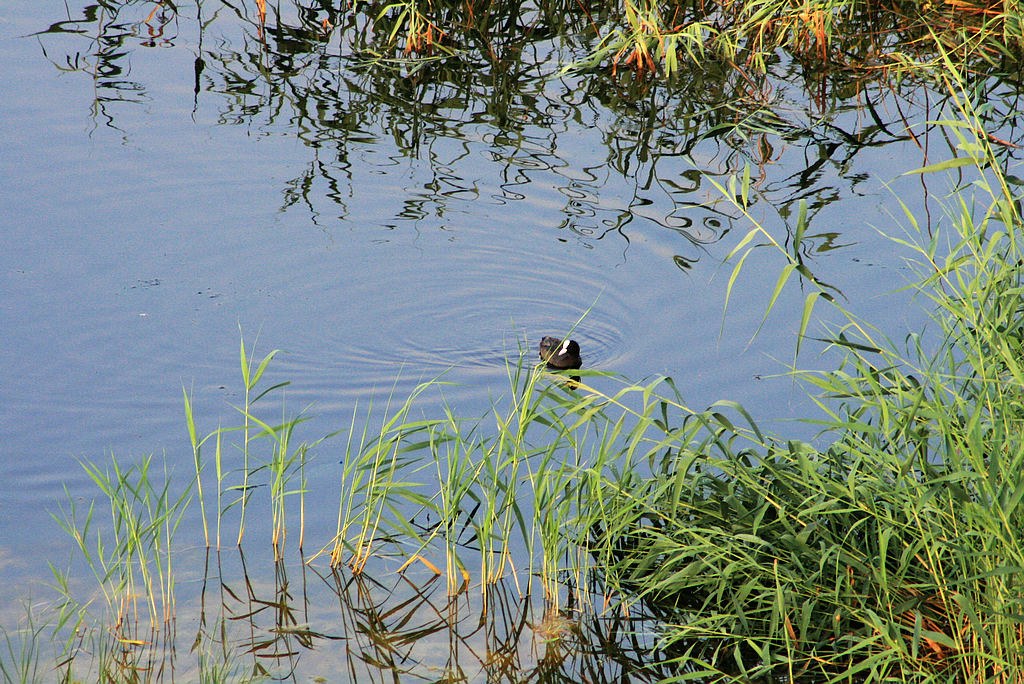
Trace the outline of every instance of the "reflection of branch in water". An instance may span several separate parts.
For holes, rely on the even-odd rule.
[[[57,69],[88,74],[94,81],[92,118],[116,129],[119,114],[111,102],[147,102],[149,84],[128,78],[133,45],[173,45],[182,33],[197,32],[199,49],[193,61],[193,117],[203,88],[216,96],[203,100],[217,109],[217,123],[248,126],[261,133],[289,132],[309,149],[309,163],[281,187],[283,210],[299,209],[326,232],[335,220],[349,220],[366,176],[351,169],[391,171],[387,164],[406,164],[412,175],[406,203],[376,224],[409,225],[418,231],[424,222],[444,222],[462,204],[488,197],[499,202],[536,201],[536,193],[551,189],[565,197],[559,211],[565,218],[556,236],[592,250],[610,243],[622,246],[624,261],[642,216],[685,237],[689,244],[664,253],[682,268],[698,264],[709,241],[703,216],[680,216],[686,206],[707,215],[710,200],[699,186],[685,190],[688,170],[718,178],[752,167],[760,201],[785,218],[804,200],[809,208],[804,257],[843,245],[836,226],[814,227],[824,209],[858,190],[868,176],[852,165],[863,150],[909,139],[911,123],[902,108],[936,96],[922,80],[907,74],[898,86],[890,86],[883,70],[816,70],[814,61],[781,57],[763,74],[713,59],[694,66],[687,78],[666,82],[609,79],[601,72],[565,74],[546,65],[563,63],[568,47],[550,42],[568,26],[587,27],[592,21],[572,2],[561,17],[536,10],[525,15],[516,3],[494,3],[486,24],[460,36],[450,31],[443,50],[430,59],[407,59],[388,29],[402,24],[396,11],[354,11],[343,5],[286,2],[272,7],[264,22],[251,2],[221,0],[212,16],[181,17],[170,3],[108,2],[37,33]],[[1003,155],[1024,138],[1019,129],[1006,129],[1015,112],[1016,87],[984,74],[1000,74],[998,65],[981,67],[975,97],[993,104],[982,109],[994,135],[1007,141]],[[867,35],[848,37],[848,60],[869,60],[878,46]],[[588,157],[579,159],[579,130],[590,129]],[[925,150],[927,129],[917,128],[913,139]],[[768,169],[783,168],[787,177],[772,182]],[[687,234],[679,219],[701,228],[698,235]],[[64,44],[88,35],[86,46]]]
[[[238,568],[241,576],[234,581],[226,578],[221,552],[214,552],[215,567],[210,568],[211,556],[207,549],[205,572],[200,593],[199,628],[191,648],[202,653],[216,652],[218,660],[226,667],[236,667],[238,655],[250,654],[253,658],[251,671],[278,677],[291,677],[299,670],[301,653],[322,648],[325,643],[346,638],[311,627],[307,580],[307,567],[300,557],[298,567],[302,575],[299,595],[294,595],[289,581],[285,560],[274,562],[273,583],[266,585],[250,576],[244,553],[238,549]],[[211,580],[216,588],[217,599],[212,610],[207,594]],[[247,635],[239,644],[233,625],[242,627]],[[286,664],[286,672],[280,672],[280,664]],[[242,582],[241,590],[236,586],[236,581]]]
[[[342,666],[352,681],[421,677],[434,681],[448,680],[529,681],[577,681],[582,671],[590,682],[620,682],[626,674],[634,682],[655,681],[668,673],[653,665],[653,645],[640,636],[645,618],[632,618],[618,610],[603,616],[600,597],[593,607],[559,610],[535,602],[510,580],[489,584],[482,593],[468,592],[453,597],[435,574],[418,577],[384,570],[354,575],[346,570],[319,571],[295,558],[303,580],[298,586],[290,582],[285,560],[274,563],[272,580],[253,575],[240,549],[237,554],[208,554],[200,595],[200,625],[191,649],[204,655],[208,670],[222,674],[248,672],[276,678],[300,679],[306,672],[322,672],[324,662]]]
[[[320,150],[314,147],[309,165],[295,178],[285,183],[283,204],[280,209],[282,213],[295,206],[301,205],[305,207],[313,224],[329,235],[329,231],[333,224],[326,223],[320,210],[317,205],[314,190],[322,181],[328,187],[323,193],[333,201],[333,211],[331,218],[343,222],[349,214],[348,200],[351,195],[352,178],[349,164],[346,159],[346,150],[339,144],[335,161],[330,163],[323,162],[320,158]]]
[[[91,119],[95,122],[101,118],[106,127],[125,133],[116,123],[116,114],[110,107],[111,103],[141,104],[149,100],[146,83],[136,80],[126,78],[130,71],[131,45],[136,39],[141,47],[173,47],[178,37],[178,16],[176,8],[170,3],[151,2],[140,5],[112,2],[84,8],[82,18],[73,18],[68,7],[67,20],[51,24],[48,28],[36,33],[45,57],[60,71],[87,74],[93,82],[93,97],[90,107]],[[90,36],[84,48],[68,47],[63,58],[51,58],[44,42],[60,41]],[[136,13],[134,17],[121,17],[130,12]]]
[[[174,673],[189,680],[236,681],[255,676],[299,681],[326,669],[346,672],[352,682],[421,678],[430,681],[581,681],[599,683],[655,681],[671,674],[671,669],[655,665],[658,656],[651,641],[649,618],[618,610],[605,612],[604,597],[594,595],[592,605],[559,610],[522,592],[513,579],[491,583],[481,591],[451,595],[437,575],[425,573],[415,577],[385,569],[356,575],[342,569],[317,571],[300,554],[289,569],[286,559],[251,565],[242,551],[206,551],[195,604],[198,626],[190,643],[178,643],[173,619],[161,628],[136,631],[121,623],[99,637],[108,641],[106,654],[89,653],[90,641],[68,649],[66,666],[82,672],[96,656],[106,667],[123,674],[146,673],[147,682]],[[302,578],[298,583],[290,578],[297,570]]]

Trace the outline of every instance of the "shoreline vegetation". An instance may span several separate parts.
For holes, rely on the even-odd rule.
[[[455,83],[482,72],[491,76],[481,83],[537,77],[541,71],[559,76],[574,73],[633,76],[633,82],[655,84],[699,80],[740,100],[759,101],[767,97],[763,77],[783,59],[796,63],[812,97],[826,82],[850,97],[871,83],[887,86],[907,80],[943,80],[948,64],[957,64],[964,77],[994,76],[1019,82],[1024,45],[1020,8],[1014,2],[934,2],[904,1],[880,4],[849,0],[808,0],[799,4],[783,0],[732,1],[626,0],[616,3],[592,3],[581,0],[547,0],[530,4],[466,0],[381,0],[315,4],[217,1],[201,0],[188,8],[168,2],[126,3],[114,0],[79,18],[70,16],[35,35],[66,33],[90,38],[96,43],[88,58],[79,51],[53,62],[62,71],[102,72],[121,73],[117,66],[125,41],[137,36],[148,47],[173,44],[181,22],[198,22],[199,42],[215,20],[232,16],[269,53],[338,57],[379,71],[372,79],[387,91],[388,75],[419,82],[426,78]],[[543,69],[528,63],[532,47],[547,42],[555,44],[559,63]],[[200,76],[217,56],[197,53],[196,78]],[[267,63],[258,74],[270,80],[288,76]],[[240,67],[223,64],[225,87]],[[314,65],[293,65],[303,71]],[[336,42],[339,53],[327,50]],[[359,88],[376,89],[371,82]],[[461,66],[439,67],[447,62]]]
[[[356,30],[355,49],[368,59],[438,59],[463,53],[499,60],[507,52],[515,54],[522,42],[556,35],[577,42],[578,59],[563,70],[595,69],[663,78],[682,76],[711,59],[747,76],[765,72],[781,51],[817,72],[881,73],[887,78],[922,74],[922,69],[939,68],[946,57],[991,68],[1020,59],[1024,45],[1020,10],[1016,3],[993,0],[981,3],[908,1],[876,4],[850,0],[811,0],[799,3],[777,0],[734,2],[730,0],[626,0],[610,3],[591,3],[578,0],[548,0],[528,5],[478,0],[397,0],[353,2],[304,14],[303,30],[327,42],[335,31]],[[280,9],[257,0],[252,8],[242,4],[234,8],[258,27],[260,38],[296,32],[300,27],[283,24]]]
[[[976,62],[992,65],[1020,51],[1019,16],[999,5],[896,5],[899,31],[884,25],[890,15],[868,5],[701,4],[666,7],[628,2],[613,9],[537,7],[536,15],[563,10],[600,40],[586,63],[645,76],[678,74],[681,53],[695,61],[710,53],[739,70],[760,69],[779,49],[838,68],[912,70],[947,84],[950,98],[940,123],[956,154],[919,171],[958,177],[941,226],[924,231],[908,210],[905,236],[890,236],[916,270],[907,286],[932,313],[933,330],[893,342],[845,306],[801,258],[802,215],[788,241],[781,243],[745,211],[755,193],[749,167],[717,188],[751,227],[731,251],[728,299],[753,250],[774,250],[780,264],[777,285],[764,306],[767,318],[784,288],[800,285],[805,294],[799,346],[825,349],[834,366],[817,370],[789,369],[821,409],[814,443],[764,433],[746,409],[726,399],[700,411],[687,407],[671,377],[638,384],[596,371],[572,371],[581,381],[571,384],[522,358],[508,363],[509,389],[483,418],[418,415],[416,398],[444,384],[427,382],[406,398],[359,410],[340,433],[297,444],[296,430],[306,418],[266,408],[284,385],[262,382],[275,353],[257,359],[243,341],[239,355],[244,391],[238,425],[205,431],[183,395],[195,471],[171,473],[156,460],[83,464],[100,495],[85,506],[69,496],[55,516],[78,547],[77,567],[91,571],[92,591],[69,569],[52,566],[58,600],[45,609],[29,607],[23,625],[2,630],[0,673],[6,681],[255,680],[286,676],[302,649],[350,637],[322,633],[300,609],[284,566],[290,555],[332,587],[345,623],[370,638],[375,659],[400,673],[402,648],[432,631],[401,631],[413,613],[379,603],[380,568],[393,577],[441,577],[446,598],[479,596],[482,618],[516,616],[519,631],[543,640],[547,649],[524,670],[516,642],[479,659],[480,672],[519,681],[557,675],[573,649],[588,643],[602,663],[617,646],[595,649],[600,639],[633,645],[619,672],[642,681],[1017,682],[1024,665],[1024,310],[1018,181],[985,126],[964,74]],[[463,27],[465,41],[485,37],[492,7],[412,3],[366,5],[366,24],[404,56],[433,56],[455,49],[452,25]],[[336,528],[331,538],[306,538],[307,461],[339,455]],[[177,642],[186,622],[178,596],[182,545],[207,547],[221,612],[190,605],[186,647]],[[275,569],[274,599],[239,599],[247,576],[242,548],[270,548]],[[202,539],[179,523],[196,506],[200,511]],[[614,679],[601,665],[572,677],[596,682]],[[452,668],[436,674],[438,682],[475,677]],[[543,605],[542,616],[509,608],[518,601]],[[272,30],[273,11],[261,5],[259,26]],[[221,555],[238,547],[239,558],[222,570]],[[916,46],[933,57],[893,57]],[[317,30],[329,31],[341,21],[324,19]]]

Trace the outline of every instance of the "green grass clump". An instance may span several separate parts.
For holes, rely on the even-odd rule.
[[[737,423],[716,409],[695,416],[674,406],[663,421],[644,415],[658,439],[673,438],[649,463],[649,474],[605,478],[602,515],[592,527],[589,543],[606,584],[621,589],[624,603],[663,622],[660,646],[686,675],[710,678],[781,676],[812,681],[1018,681],[1024,666],[1024,438],[1024,318],[1020,208],[979,126],[959,124],[976,120],[969,100],[960,96],[958,118],[944,122],[956,137],[958,156],[922,172],[969,168],[981,170],[970,195],[962,189],[948,213],[949,225],[928,239],[896,241],[908,249],[918,279],[909,286],[932,312],[933,330],[910,334],[897,346],[839,304],[780,247],[769,241],[788,261],[779,280],[800,272],[809,290],[802,334],[816,302],[828,301],[843,323],[827,331],[825,341],[840,361],[832,371],[793,371],[822,408],[821,432],[814,444],[765,437],[752,423]],[[764,232],[755,227],[739,249]]]

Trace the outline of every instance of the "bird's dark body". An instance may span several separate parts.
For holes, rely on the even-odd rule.
[[[550,368],[559,370],[578,369],[582,366],[582,360],[578,343],[573,340],[563,340],[549,336],[545,336],[540,340],[539,351],[541,359],[545,361]]]

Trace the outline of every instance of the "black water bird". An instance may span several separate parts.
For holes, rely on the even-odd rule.
[[[579,369],[582,365],[579,344],[573,340],[562,340],[548,335],[540,339],[539,352],[541,359],[545,361],[549,368],[560,370],[571,369]]]

